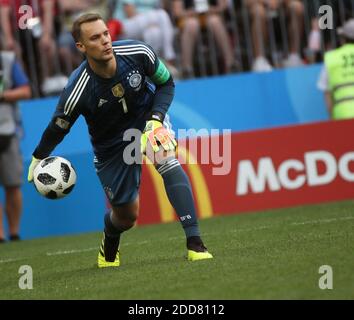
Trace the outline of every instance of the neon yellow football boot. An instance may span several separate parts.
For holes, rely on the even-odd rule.
[[[192,250],[188,250],[188,255],[187,259],[190,261],[196,261],[200,260],[209,259],[213,258],[212,254],[207,251],[205,252],[197,252]]]
[[[103,232],[103,237],[102,241],[98,255],[98,267],[100,268],[111,267],[116,267],[120,266],[119,248],[117,247],[119,246],[118,242],[119,240],[114,238],[108,237]]]
[[[209,259],[213,258],[212,254],[208,252],[207,248],[204,245],[200,237],[194,236],[187,238],[187,250],[188,248],[187,257],[188,261],[195,261]]]

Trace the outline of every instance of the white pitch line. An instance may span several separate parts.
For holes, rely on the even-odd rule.
[[[79,253],[87,252],[97,250],[99,250],[99,247],[90,247],[92,248],[78,249],[66,250],[62,251],[62,250],[54,252],[47,252],[46,255],[49,256],[63,255]],[[146,244],[149,242],[147,241],[143,241],[135,243],[135,245],[141,245]],[[121,246],[127,246],[131,245],[131,243],[125,243]]]
[[[341,221],[354,220],[354,217],[350,216],[346,217],[327,219],[323,219],[315,220],[300,222],[294,222],[289,225],[299,226],[309,224],[328,223],[336,221]],[[80,249],[75,249],[62,251],[62,250],[54,252],[47,252],[46,255],[49,256],[63,255],[79,253],[87,252],[97,250],[100,248],[96,247],[90,247],[92,248]],[[264,226],[260,226],[252,228],[237,229],[230,231],[231,233],[242,232],[250,232],[268,229],[275,227],[275,225],[266,225]],[[16,261],[23,260],[26,258],[18,258],[16,259],[6,259],[0,260],[0,264],[3,263],[15,262]],[[183,237],[171,237],[166,240],[170,241],[175,240],[181,240]],[[133,244],[136,245],[143,245],[148,243],[148,241],[141,241]],[[206,233],[203,235],[215,235],[220,233]],[[134,243],[123,243],[122,246],[128,246]]]
[[[308,221],[300,222],[296,222],[290,223],[290,225],[297,226],[299,226],[309,224],[328,223],[336,221],[341,221],[354,220],[354,217],[350,216],[346,217],[337,218],[325,219],[321,219]],[[260,226],[252,228],[242,228],[229,231],[232,233],[243,232],[250,232],[268,229],[271,229],[276,226],[280,226],[280,224],[274,225],[268,225]]]
[[[11,259],[4,259],[0,260],[0,264],[3,263],[15,262],[17,261],[24,260],[24,258],[19,258],[13,259],[9,258]]]
[[[251,228],[243,228],[232,230],[231,229],[230,233],[247,232],[250,232],[262,230],[269,229],[273,228],[275,225],[268,225],[266,226],[262,226]]]
[[[92,248],[81,249],[77,249],[61,251],[51,252],[47,252],[46,255],[48,256],[63,255],[77,253],[81,253],[96,250],[98,250],[98,247],[90,247]]]
[[[354,217],[349,216],[347,217],[336,218],[328,219],[322,219],[309,221],[301,222],[295,222],[291,224],[293,225],[300,225],[313,224],[324,223],[328,223],[336,221],[343,221],[350,220],[354,220]]]
[[[354,217],[350,216],[346,217],[339,218],[339,220],[354,220]]]
[[[310,221],[300,222],[295,222],[291,224],[293,225],[303,225],[310,224],[327,223],[336,221],[339,219],[334,218],[332,219],[322,219]]]

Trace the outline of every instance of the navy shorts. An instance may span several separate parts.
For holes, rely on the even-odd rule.
[[[95,162],[96,172],[99,178],[103,188],[110,203],[113,207],[118,207],[124,204],[132,202],[136,199],[139,191],[141,174],[141,164],[131,164],[129,165],[124,162],[122,153],[118,152],[105,162]]]
[[[137,197],[139,192],[142,168],[140,163],[127,164],[124,160],[123,154],[125,147],[130,143],[122,142],[121,148],[107,159],[98,161],[95,156],[94,163],[98,177],[109,201],[113,207],[118,207],[124,204],[133,202]],[[174,135],[168,115],[167,114],[163,125]]]

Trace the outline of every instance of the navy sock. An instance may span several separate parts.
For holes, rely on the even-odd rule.
[[[169,201],[174,208],[180,220],[187,238],[193,236],[198,236],[200,235],[192,191],[189,178],[180,165],[177,159],[173,158],[168,160],[166,163],[158,167],[158,171],[161,175],[164,181],[165,188]]]
[[[111,218],[111,212],[105,214],[104,221],[105,226],[104,230],[105,236],[104,247],[103,249],[102,245],[100,250],[104,250],[105,251],[100,253],[103,254],[105,258],[105,260],[111,262],[115,261],[116,255],[119,248],[120,238],[122,232],[124,232],[120,230],[115,226],[113,224]]]
[[[105,214],[104,219],[104,223],[105,227],[104,229],[105,235],[109,237],[109,238],[113,238],[119,242],[121,234],[124,230],[123,231],[114,226],[111,219],[111,212],[109,212]]]

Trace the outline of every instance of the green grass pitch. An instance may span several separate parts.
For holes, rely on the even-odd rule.
[[[214,254],[214,259],[205,261],[189,262],[185,259],[186,251],[183,233],[178,223],[173,223],[150,226],[139,226],[123,235],[121,243],[121,266],[117,268],[100,269],[96,267],[98,249],[101,239],[100,232],[79,235],[31,240],[0,245],[0,299],[184,299],[354,299],[354,201],[342,202],[270,211],[250,214],[216,217],[200,221],[203,238],[210,251]],[[33,290],[23,290],[19,289],[19,268],[23,265],[30,265],[33,271]],[[333,271],[333,289],[320,290],[319,281],[323,274],[319,273],[321,265],[330,265]]]

